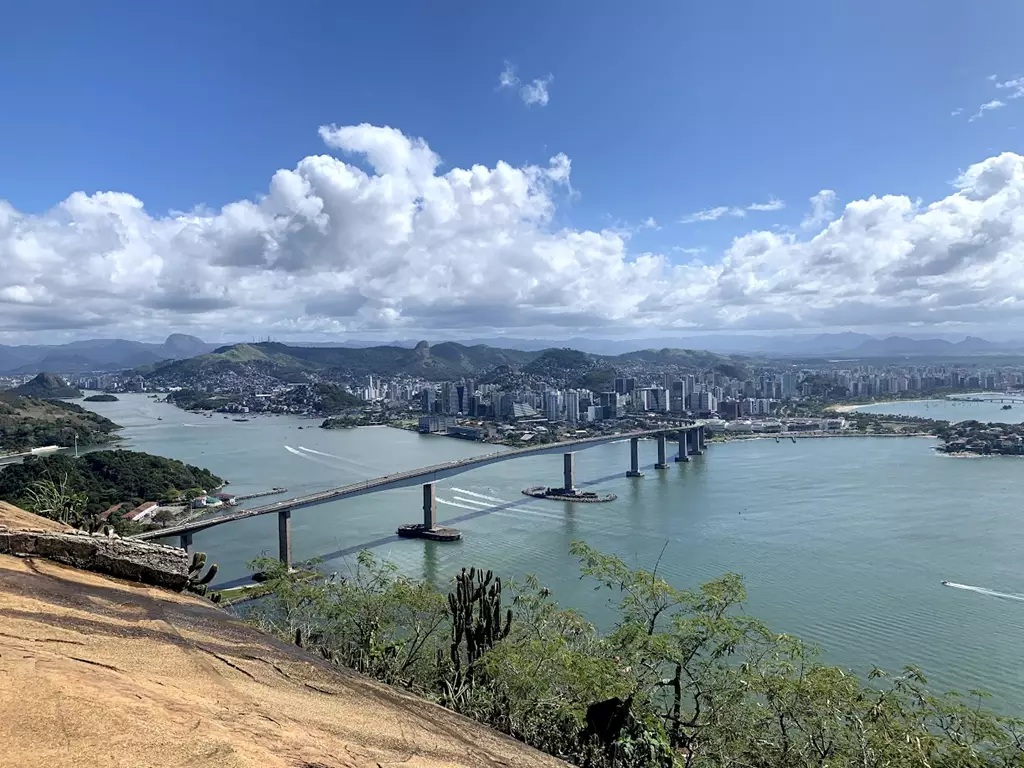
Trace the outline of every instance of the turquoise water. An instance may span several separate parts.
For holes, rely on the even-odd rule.
[[[944,400],[933,400],[910,401],[871,405],[858,408],[860,412],[893,415],[902,415],[942,420],[959,421],[971,419],[986,422],[1017,423],[1024,422],[1024,404],[1014,404],[1010,410],[1003,410],[1001,404],[985,402],[961,402]]]
[[[560,456],[528,457],[472,471],[438,484],[439,518],[478,514],[457,524],[465,538],[454,545],[392,539],[395,527],[420,517],[420,489],[401,489],[294,512],[294,558],[329,557],[328,568],[343,570],[360,544],[383,539],[376,553],[393,559],[406,571],[442,584],[462,565],[479,564],[508,577],[535,573],[560,599],[603,625],[612,619],[603,594],[579,579],[576,564],[566,552],[578,538],[637,565],[652,566],[667,543],[659,572],[679,586],[693,586],[729,570],[744,574],[749,592],[747,609],[776,628],[821,644],[826,659],[865,674],[874,664],[897,672],[904,664],[918,664],[936,687],[991,690],[997,707],[1024,711],[1024,674],[1019,643],[1024,631],[1024,563],[1024,529],[1019,500],[1024,484],[1024,463],[1014,458],[959,459],[936,455],[928,438],[846,438],[795,441],[749,440],[710,446],[706,455],[662,471],[652,470],[657,445],[640,443],[647,477],[627,480],[628,443],[609,444],[577,453],[577,478],[619,498],[610,504],[578,505],[523,497],[523,487],[560,482]],[[331,431],[317,429],[317,422],[290,417],[259,417],[245,424],[193,415],[139,396],[125,396],[121,402],[89,404],[125,427],[128,446],[200,464],[231,480],[236,493],[282,485],[295,495],[405,468],[488,452],[495,447],[383,428]],[[246,574],[245,561],[261,553],[276,555],[276,519],[270,515],[198,533],[194,543],[219,563],[225,580]],[[982,590],[941,587],[942,579]]]

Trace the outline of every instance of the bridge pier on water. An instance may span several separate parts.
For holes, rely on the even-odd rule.
[[[436,528],[436,483],[431,482],[422,485],[423,495],[423,525],[426,530],[432,530]]]
[[[654,469],[668,469],[667,456],[667,439],[666,434],[662,433],[657,436],[658,446],[658,458]]]
[[[630,468],[626,473],[626,477],[635,478],[643,477],[644,473],[639,470],[639,458],[638,454],[639,448],[639,438],[634,437],[630,439]]]
[[[278,513],[279,560],[290,570],[292,565],[291,530],[291,509],[282,509]]]
[[[574,479],[574,452],[568,452],[563,455],[563,490],[570,491],[575,488]]]
[[[190,552],[192,547],[193,541],[193,537],[192,533],[184,533],[179,536],[180,547],[186,551],[186,552]]]
[[[689,456],[688,446],[689,438],[689,431],[684,431],[679,433],[678,440],[678,454],[675,458],[675,462],[689,462]]]

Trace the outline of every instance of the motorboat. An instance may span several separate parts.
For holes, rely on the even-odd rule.
[[[940,583],[944,586],[950,586],[950,582],[948,580],[944,580]]]

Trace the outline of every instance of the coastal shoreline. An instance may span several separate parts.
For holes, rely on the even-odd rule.
[[[831,410],[840,413],[847,413],[856,411],[860,409],[865,408],[882,405],[901,404],[932,402],[941,402],[944,398],[923,398],[921,399],[914,399],[882,400],[870,403],[854,404],[845,404],[828,406],[827,410]]]
[[[727,442],[739,440],[777,439],[781,440],[790,438],[799,439],[857,438],[919,438],[938,439],[936,435],[918,432],[904,433],[863,433],[850,431],[839,433],[816,433],[812,434],[800,433],[769,433],[753,434],[717,435],[709,442]]]

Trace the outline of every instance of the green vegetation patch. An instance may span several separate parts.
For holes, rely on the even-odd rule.
[[[188,489],[199,488],[210,491],[224,484],[223,480],[207,470],[175,460],[140,452],[121,450],[106,450],[89,453],[77,459],[64,454],[28,458],[23,463],[9,465],[0,472],[0,499],[25,508],[32,509],[33,501],[30,491],[38,482],[49,481],[63,484],[65,476],[68,492],[86,494],[85,512],[89,514],[96,514],[118,503],[125,502],[136,505],[145,501],[155,501],[176,496]]]
[[[0,449],[7,451],[25,451],[32,448],[54,445],[69,447],[74,445],[76,433],[80,445],[107,443],[117,438],[113,433],[121,427],[110,420],[73,403],[20,396],[11,392],[1,392],[0,397]]]

